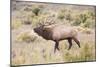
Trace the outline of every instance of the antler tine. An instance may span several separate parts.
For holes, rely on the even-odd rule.
[[[47,21],[46,22],[47,18],[45,18],[43,23],[45,26],[45,24]]]
[[[40,21],[40,19],[38,25],[42,25],[42,23]]]
[[[51,25],[55,23],[51,16],[49,16],[43,19],[45,20],[43,21],[42,25],[49,26],[47,25]]]
[[[45,19],[43,20],[39,20],[39,23],[38,23],[41,27],[41,25],[45,25]]]
[[[46,22],[47,22],[47,18],[45,18],[43,22],[43,25],[47,25]]]
[[[52,19],[49,24],[51,25],[56,23],[55,22],[53,19]]]
[[[49,24],[50,24],[51,21],[51,17],[49,15],[46,19],[46,23]]]
[[[39,23],[38,24],[39,26],[43,25],[43,24],[39,18]]]

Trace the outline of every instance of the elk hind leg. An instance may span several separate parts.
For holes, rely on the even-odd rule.
[[[73,37],[73,40],[76,42],[80,49],[80,44],[79,40],[75,37]]]

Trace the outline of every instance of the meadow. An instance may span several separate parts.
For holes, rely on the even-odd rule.
[[[12,1],[11,14],[11,64],[14,65],[19,65],[42,64],[55,63],[74,62],[91,61],[95,61],[96,59],[96,52],[95,33],[96,23],[95,10],[95,6],[81,5],[60,4],[44,3],[25,2],[16,1]],[[54,42],[50,40],[46,40],[42,38],[43,37],[37,35],[33,30],[38,24],[40,22],[42,22],[46,19],[44,18],[48,18],[49,17],[58,24],[63,24],[67,26],[73,27],[73,26],[78,30],[80,43],[81,47],[82,48],[78,48],[78,47],[74,41],[73,40],[73,45],[71,49],[69,51],[68,48],[69,45],[67,41],[61,41],[59,46],[60,50],[55,53],[54,52]]]

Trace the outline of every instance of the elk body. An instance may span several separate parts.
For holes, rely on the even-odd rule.
[[[48,26],[44,25],[40,25],[39,27],[34,28],[34,30],[38,35],[43,37],[43,38],[47,40],[51,40],[55,42],[54,52],[56,52],[56,50],[60,50],[58,46],[59,46],[59,41],[64,40],[68,40],[69,46],[68,50],[71,49],[72,45],[72,41],[73,39],[80,48],[80,43],[77,37],[78,33],[77,32],[74,28],[70,27],[66,27],[65,25],[46,25]]]

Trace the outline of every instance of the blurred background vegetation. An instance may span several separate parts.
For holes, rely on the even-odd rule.
[[[82,61],[94,61],[95,59],[95,28],[96,24],[95,19],[96,21],[95,11],[95,7],[93,6],[72,5],[60,4],[41,3],[28,2],[12,1],[11,14],[11,23],[12,41],[12,57],[11,55],[12,61],[12,65],[17,65],[26,64],[24,65],[31,64],[38,64],[55,63],[71,62]],[[76,43],[73,43],[73,46],[71,50],[68,51],[67,49],[68,47],[68,43],[65,41],[61,41],[59,46],[60,50],[60,53],[58,50],[58,52],[54,54],[53,51],[54,46],[54,42],[50,41],[47,41],[41,37],[36,35],[33,31],[33,28],[37,26],[39,22],[43,22],[45,18],[47,18],[50,17],[57,23],[60,24],[64,24],[67,26],[75,26],[76,28],[79,32],[79,37],[81,44],[81,48],[77,48],[77,45],[74,45]]]

